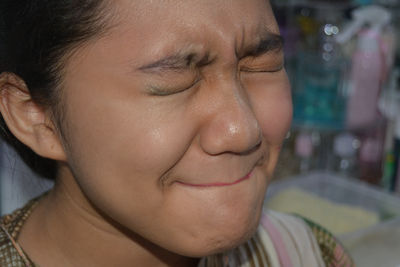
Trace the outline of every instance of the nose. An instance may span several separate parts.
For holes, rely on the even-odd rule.
[[[261,128],[256,117],[248,97],[245,91],[242,87],[239,81],[225,82],[221,82],[209,96],[207,118],[200,132],[200,143],[203,150],[208,154],[215,155],[226,153],[245,154],[250,152],[256,148],[261,142],[262,138]]]

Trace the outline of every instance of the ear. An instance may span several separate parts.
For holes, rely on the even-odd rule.
[[[66,161],[65,152],[56,128],[50,117],[49,113],[42,107],[33,101],[26,84],[21,78],[14,74],[5,72],[0,74],[0,111],[9,129],[17,139],[33,150],[34,152],[43,157],[59,161]]]

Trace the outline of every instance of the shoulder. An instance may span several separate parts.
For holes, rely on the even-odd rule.
[[[25,221],[37,203],[37,199],[34,199],[25,205],[23,208],[15,210],[13,213],[6,215],[0,218],[0,266],[9,267],[23,267],[27,266],[26,262],[29,262],[30,266],[35,266],[25,255],[21,248],[16,241],[18,238],[19,233]]]
[[[1,218],[0,231],[0,266],[11,267],[25,267],[24,261],[20,257],[18,252],[15,247],[13,243],[13,239],[9,230],[11,226],[8,224],[4,224],[4,222],[13,223],[14,221],[10,221],[11,215],[6,216]]]
[[[300,216],[281,213],[273,211],[266,211],[262,217],[258,234],[268,235],[269,236],[278,259],[282,264],[282,266],[323,266],[332,267],[339,266],[350,267],[354,265],[349,255],[341,244],[331,233],[321,226],[314,223]]]
[[[320,248],[323,259],[328,266],[354,266],[354,264],[351,257],[339,240],[330,232],[322,226],[315,223],[305,218],[298,216],[300,218],[304,221],[311,230]]]

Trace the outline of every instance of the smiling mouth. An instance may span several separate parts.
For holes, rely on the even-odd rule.
[[[186,186],[203,188],[210,187],[223,187],[235,185],[240,183],[246,180],[250,179],[251,175],[252,177],[252,172],[250,172],[250,173],[243,177],[233,182],[229,183],[219,182],[203,184],[194,184],[182,182],[180,181],[176,181],[176,183]]]

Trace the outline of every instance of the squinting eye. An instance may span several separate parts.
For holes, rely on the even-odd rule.
[[[157,96],[167,96],[177,94],[185,91],[190,89],[196,85],[201,79],[199,78],[192,83],[188,86],[178,87],[174,87],[168,88],[168,86],[164,87],[160,86],[151,86],[149,90],[150,90],[150,95]]]
[[[256,68],[246,67],[241,67],[240,70],[241,72],[252,73],[273,73],[278,72],[282,70],[283,70],[283,66],[278,66],[280,67],[271,68],[255,67]]]

